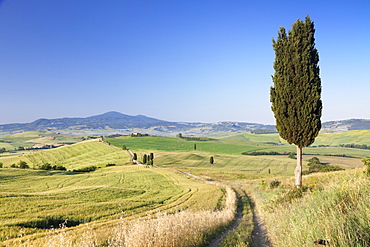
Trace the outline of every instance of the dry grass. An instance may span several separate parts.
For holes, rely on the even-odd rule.
[[[324,239],[329,241],[331,246],[356,246],[360,247],[370,246],[370,208],[369,204],[370,186],[370,181],[360,170],[310,175],[305,178],[309,188],[301,197],[288,201],[276,204],[276,198],[287,198],[288,193],[287,188],[281,189],[276,189],[275,197],[271,197],[270,193],[275,190],[261,191],[258,205],[262,206],[261,210],[265,221],[268,226],[270,238],[275,246],[313,246],[313,242],[318,239]]]
[[[136,221],[133,225],[124,223],[115,229],[115,234],[111,240],[109,246],[115,247],[118,246],[198,246],[206,243],[208,239],[220,229],[226,226],[234,219],[236,207],[236,197],[235,193],[231,188],[227,188],[225,206],[222,210],[216,211],[201,211],[195,212],[183,211],[173,214],[163,214],[153,219]]]
[[[103,241],[99,240],[100,236],[99,232],[93,227],[88,227],[81,236],[76,236],[72,234],[65,228],[51,230],[49,234],[42,243],[37,244],[28,242],[20,243],[7,246],[41,246],[64,247],[88,247],[96,246],[123,247],[128,246],[132,247],[153,246],[171,247],[190,246],[201,246],[207,243],[211,237],[218,233],[222,229],[231,223],[235,216],[236,204],[236,193],[230,188],[226,188],[226,195],[223,209],[214,211],[208,210],[199,211],[195,212],[186,210],[172,214],[161,213],[143,218],[127,222],[122,219],[122,222],[114,228],[109,239]]]

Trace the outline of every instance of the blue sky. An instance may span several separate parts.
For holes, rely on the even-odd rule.
[[[271,111],[269,99],[269,89],[272,85],[274,53],[272,47],[272,38],[276,38],[280,25],[288,29],[299,18],[303,20],[308,13],[315,24],[316,47],[319,51],[322,85],[323,121],[357,118],[370,119],[370,0],[314,0],[310,1],[242,0],[225,1],[211,0],[151,0],[114,0],[110,1],[92,0],[55,1],[45,0],[0,0],[0,123],[30,122],[39,118],[86,117],[114,110],[129,115],[144,115],[170,121],[203,122],[235,121],[274,124],[275,120]]]

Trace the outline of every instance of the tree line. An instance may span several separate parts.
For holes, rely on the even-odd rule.
[[[338,146],[343,147],[349,148],[364,149],[370,149],[370,146],[369,146],[365,144],[341,144]]]

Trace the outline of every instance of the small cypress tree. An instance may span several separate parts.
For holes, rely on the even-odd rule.
[[[214,162],[214,157],[212,155],[210,158],[210,164],[212,165]]]
[[[143,156],[143,164],[146,164],[147,162],[147,155],[145,153]]]
[[[302,187],[302,148],[310,145],[313,143],[321,128],[321,116],[322,112],[321,91],[321,80],[319,76],[319,68],[318,64],[319,60],[318,52],[315,46],[314,32],[315,34],[314,24],[307,15],[304,23],[300,18],[292,25],[292,29],[287,34],[284,27],[280,28],[277,40],[273,40],[273,46],[275,53],[275,57],[274,68],[275,72],[272,78],[274,85],[270,90],[270,99],[276,122],[276,127],[281,137],[290,143],[297,145],[297,166],[295,170],[295,183],[297,187]]]

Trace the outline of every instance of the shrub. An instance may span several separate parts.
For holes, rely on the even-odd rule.
[[[291,188],[279,195],[278,195],[276,199],[270,201],[271,204],[275,206],[285,203],[291,203],[292,201],[303,197],[303,192],[306,192],[308,188],[309,187],[303,186],[300,188]]]
[[[337,171],[344,170],[344,169],[338,166],[323,165],[319,164],[315,164],[311,165],[309,169],[309,173],[318,172],[326,172]]]
[[[308,170],[304,170],[303,172],[302,170],[302,175],[306,175],[310,174],[310,171]]]
[[[312,158],[307,161],[309,161],[308,166],[314,165],[321,164],[321,163],[318,157],[312,157]]]
[[[117,165],[115,164],[107,164],[106,167],[115,166]]]
[[[98,168],[95,166],[88,166],[90,167],[86,167],[78,169],[74,169],[73,172],[89,172],[94,171]]]
[[[0,168],[3,168],[3,164],[4,163],[0,162]]]
[[[294,152],[290,152],[288,156],[288,158],[295,159],[296,159],[295,154]]]
[[[270,188],[275,188],[280,187],[278,186],[282,183],[281,182],[275,179],[276,180],[271,181],[269,185]]]
[[[54,166],[55,168],[55,170],[59,170],[66,171],[66,168],[62,166]]]
[[[51,170],[52,166],[48,163],[45,163],[39,167],[41,170]]]
[[[367,166],[366,171],[366,175],[369,176],[370,176],[370,158],[364,158],[363,160],[362,158],[362,163],[363,161],[365,166],[366,165]]]
[[[21,160],[21,162],[20,160],[17,167],[21,168],[22,169],[26,169],[30,167],[27,165],[27,162]]]

